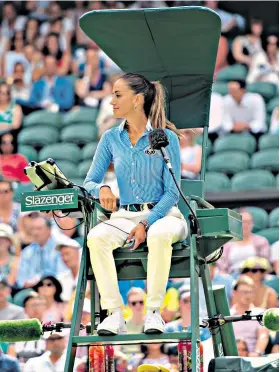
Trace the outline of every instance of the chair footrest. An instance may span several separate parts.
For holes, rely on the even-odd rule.
[[[106,345],[107,344],[119,345],[149,343],[176,343],[181,340],[191,339],[191,332],[177,332],[175,333],[166,333],[150,335],[143,334],[130,334],[110,336],[100,336],[96,335],[82,336],[73,336],[72,340],[72,344],[76,346],[82,346],[100,344]]]

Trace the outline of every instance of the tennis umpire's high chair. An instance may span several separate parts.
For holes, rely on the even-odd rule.
[[[170,278],[183,278],[190,277],[191,289],[191,306],[192,334],[186,331],[178,333],[165,333],[158,335],[132,334],[111,336],[96,336],[96,314],[100,312],[99,297],[90,263],[88,249],[85,242],[82,255],[74,307],[71,332],[68,346],[65,372],[72,371],[77,345],[146,343],[153,342],[177,342],[181,339],[191,339],[193,347],[192,352],[193,372],[199,368],[199,317],[198,278],[201,276],[205,293],[208,315],[212,316],[218,313],[217,305],[219,301],[212,289],[207,262],[225,243],[234,238],[238,240],[242,238],[242,227],[240,214],[224,208],[216,209],[203,199],[208,135],[208,119],[214,67],[221,28],[220,18],[215,12],[199,7],[180,7],[177,8],[130,10],[96,11],[90,12],[81,17],[80,24],[84,32],[99,45],[112,60],[124,71],[141,73],[151,80],[159,80],[165,85],[167,92],[167,116],[179,128],[203,128],[201,181],[182,181],[181,187],[197,217],[200,229],[200,237],[194,222],[189,222],[189,235],[186,241],[173,245],[172,262],[170,273]],[[120,248],[114,251],[119,280],[146,279],[148,247],[143,243],[137,250],[133,251]],[[87,280],[90,280],[91,292],[91,336],[79,336],[79,330]],[[230,355],[238,355],[234,341],[226,342],[222,331],[213,336],[215,356]],[[181,198],[179,205],[181,211],[189,221],[189,209]],[[91,228],[96,224],[96,209],[91,216]],[[228,308],[227,302],[224,303],[224,316]]]

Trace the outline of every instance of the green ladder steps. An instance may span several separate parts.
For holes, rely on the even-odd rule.
[[[90,336],[74,336],[72,339],[72,345],[76,346],[80,346],[107,345],[119,345],[149,343],[177,343],[181,340],[191,340],[192,334],[191,332],[175,332],[173,333],[166,333],[149,335],[143,334],[127,334],[108,336],[88,335]]]

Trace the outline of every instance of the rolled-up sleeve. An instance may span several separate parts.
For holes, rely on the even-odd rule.
[[[86,177],[83,185],[86,189],[94,198],[99,199],[99,193],[101,186],[105,186],[102,181],[112,159],[112,152],[111,154],[108,138],[110,130],[104,133],[101,138],[98,145],[91,165]]]
[[[147,219],[147,222],[151,225],[159,219],[164,217],[167,213],[174,205],[178,203],[179,199],[179,192],[172,177],[166,164],[165,165],[163,175],[164,189],[164,193],[160,200],[157,204],[151,211],[151,213]],[[180,176],[181,172],[180,157],[180,151],[179,140],[176,134],[170,131],[169,133],[169,144],[166,148],[167,153],[168,153],[176,179],[180,186]]]

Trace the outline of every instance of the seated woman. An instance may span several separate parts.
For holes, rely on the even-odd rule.
[[[279,41],[278,36],[274,35],[269,35],[264,39],[263,44],[263,51],[259,52],[252,58],[252,62],[250,66],[247,78],[247,83],[264,82],[272,83],[278,86],[279,82]]]
[[[100,67],[100,62],[98,54],[94,49],[88,49],[86,53],[86,63],[84,77],[76,81],[76,93],[78,97],[78,105],[83,106],[98,107],[101,100],[105,97],[110,94],[112,89],[109,83],[106,81],[107,77],[105,73],[103,73]]]
[[[232,47],[232,52],[235,62],[242,64],[249,68],[252,62],[252,58],[258,53],[262,51],[261,37],[263,30],[263,22],[261,19],[253,18],[250,23],[249,28],[244,36],[239,36],[235,38]]]
[[[15,138],[12,133],[4,133],[0,138],[0,174],[2,175],[3,179],[11,182],[14,181],[24,183],[28,183],[30,182],[29,178],[25,175],[24,171],[24,167],[28,166],[28,161],[25,156],[17,152],[17,144]]]
[[[62,287],[59,281],[55,277],[51,276],[45,276],[35,285],[33,289],[46,301],[46,305],[42,320],[45,321],[60,322],[64,320],[64,316],[66,308],[66,304],[61,300]]]
[[[8,225],[0,222],[0,276],[1,280],[6,279],[10,286],[14,286],[16,281],[18,271],[19,263],[19,257],[15,256],[12,250],[17,244],[12,228]]]
[[[161,365],[167,368],[171,367],[170,366],[168,355],[164,353],[164,344],[148,344],[146,345],[141,345],[141,354],[137,354],[133,357],[131,358],[129,362],[128,369],[134,372],[138,371],[137,370],[137,367],[144,364],[157,365]]]
[[[180,141],[181,165],[181,177],[184,179],[189,179],[194,180],[199,178],[199,174],[201,167],[202,149],[200,145],[196,144],[196,139],[197,135],[195,131],[189,129],[185,129],[180,132],[185,136]]]
[[[253,225],[253,218],[249,211],[245,209],[241,209],[240,213],[242,217],[243,233],[243,240],[235,242],[230,242],[224,245],[224,249],[222,257],[217,261],[217,266],[222,273],[230,274],[236,277],[236,276],[240,271],[243,261],[250,257],[255,256],[261,257],[269,259],[270,253],[270,248],[268,240],[264,237],[252,233]]]
[[[11,93],[9,85],[6,83],[0,83],[0,134],[9,131],[14,130],[18,130],[22,123],[22,110],[20,106],[14,103],[11,97]]]
[[[278,300],[276,291],[272,288],[264,284],[263,281],[265,277],[272,269],[267,259],[259,257],[251,257],[246,260],[242,263],[241,273],[246,275],[252,278],[255,284],[255,295],[253,303],[257,307],[265,309],[271,308],[278,307]],[[234,298],[233,301],[234,304]]]

